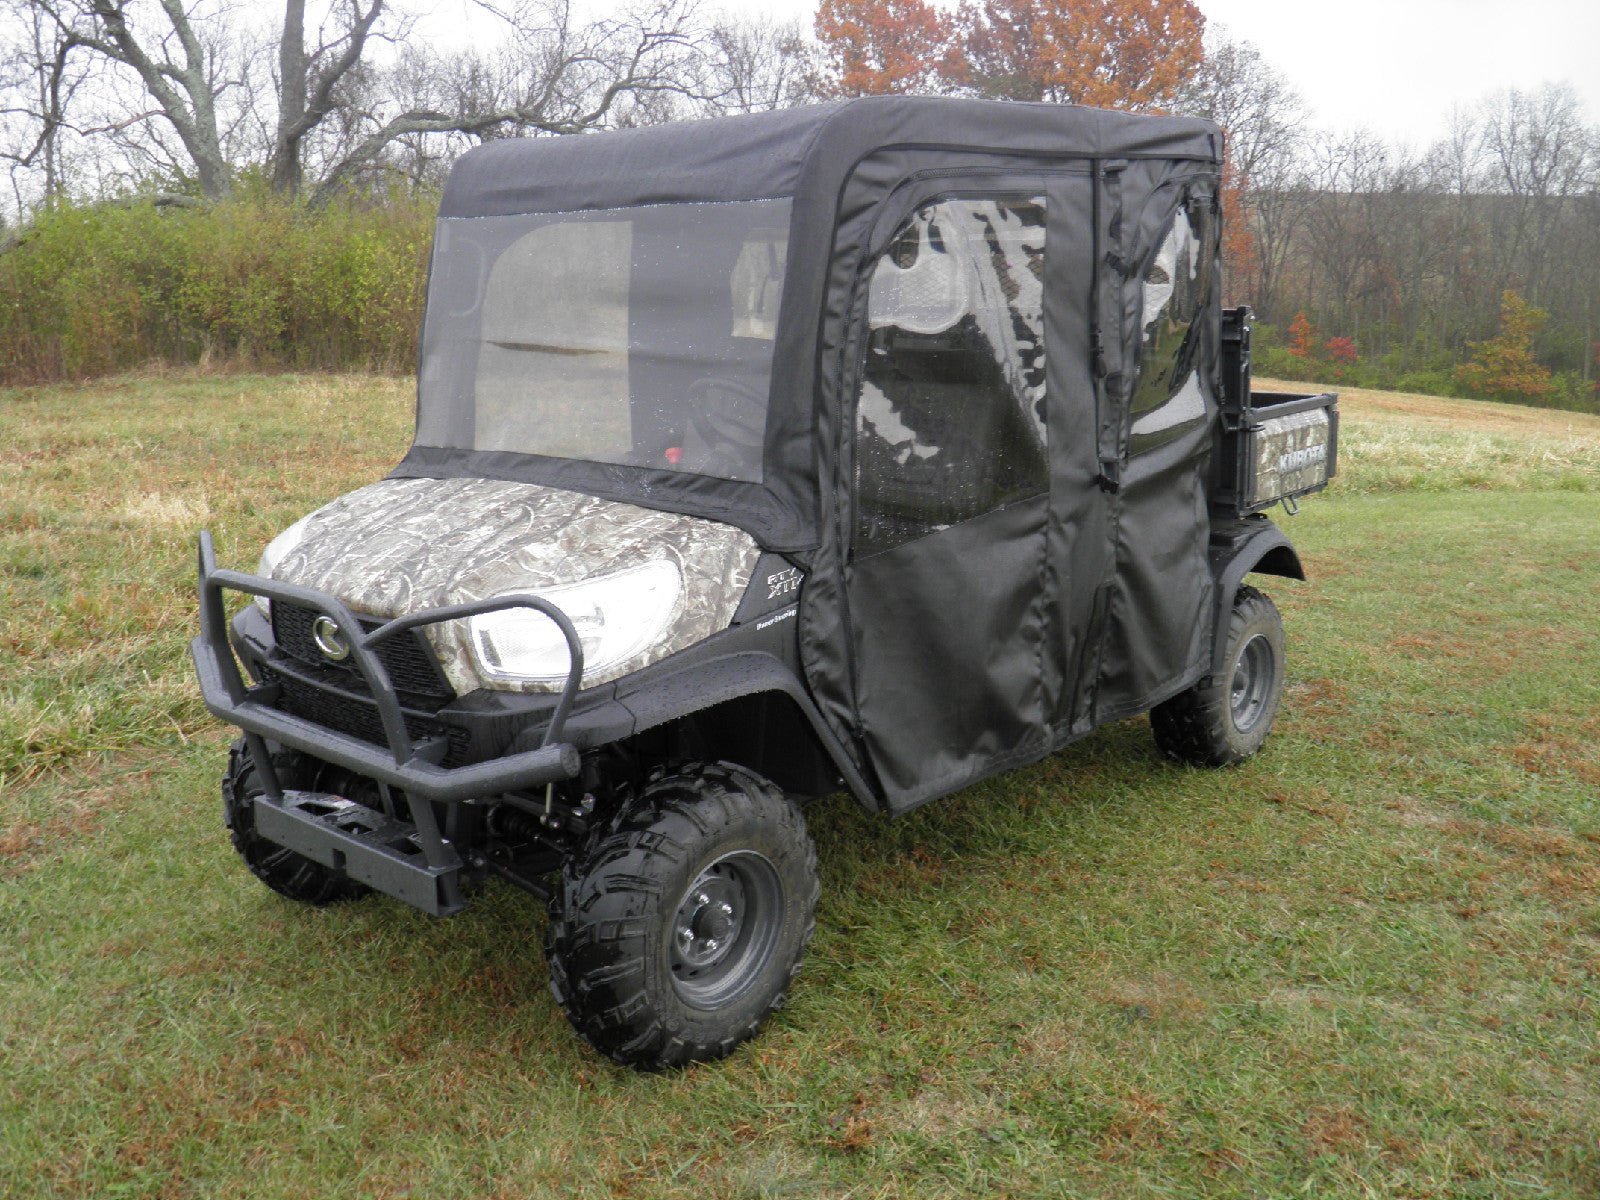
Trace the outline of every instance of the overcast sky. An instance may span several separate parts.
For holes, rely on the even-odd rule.
[[[1343,130],[1362,126],[1393,140],[1423,145],[1443,134],[1452,105],[1470,105],[1489,92],[1509,88],[1532,89],[1545,82],[1570,81],[1585,100],[1590,121],[1600,122],[1600,0],[1344,0],[1342,4],[1316,7],[1279,0],[1197,0],[1210,21],[1222,23],[1232,35],[1254,42],[1268,59],[1289,76],[1313,108],[1319,125]]]

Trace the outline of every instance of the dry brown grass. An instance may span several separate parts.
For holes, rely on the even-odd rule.
[[[1600,491],[1600,416],[1531,407],[1355,388],[1337,389],[1341,416],[1338,478],[1334,490],[1361,492],[1460,489]],[[1323,385],[1264,379],[1255,381],[1261,390],[1296,392],[1329,390]]]

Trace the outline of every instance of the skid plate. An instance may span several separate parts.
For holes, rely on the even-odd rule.
[[[434,915],[449,915],[465,907],[460,897],[461,859],[447,844],[445,864],[430,866],[414,826],[349,800],[331,794],[286,790],[279,801],[265,794],[253,798],[254,830],[262,837],[321,864],[344,872],[346,876]]]

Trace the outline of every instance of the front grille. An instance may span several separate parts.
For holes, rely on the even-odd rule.
[[[437,665],[432,651],[420,630],[410,630],[380,643],[375,649],[394,686],[412,707],[437,708],[453,698],[453,693]],[[338,672],[341,686],[363,692],[367,690],[359,672],[351,660],[332,664],[320,652],[313,637],[312,626],[319,613],[314,609],[275,600],[272,605],[274,636],[279,650],[292,659],[320,670]],[[383,622],[359,619],[364,629],[371,630]]]
[[[281,690],[275,706],[295,716],[376,745],[388,745],[375,703],[363,696],[341,694],[284,670],[275,670],[265,663],[262,668],[262,682],[278,682]],[[442,736],[446,737],[449,745],[444,762],[446,766],[461,765],[470,759],[471,737],[469,730],[432,720],[424,714],[406,711],[402,713],[407,730],[415,743]]]

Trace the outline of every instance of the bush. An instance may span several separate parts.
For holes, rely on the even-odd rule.
[[[1459,396],[1460,392],[1453,370],[1446,369],[1422,370],[1404,373],[1396,378],[1394,388],[1399,391],[1451,397]]]
[[[408,369],[413,365],[435,201],[398,198],[376,206],[353,202],[316,210],[249,192],[209,208],[159,208],[143,203],[67,207],[41,216],[0,260],[0,382],[13,383],[78,378],[160,362],[175,363],[224,362],[267,367]]]

